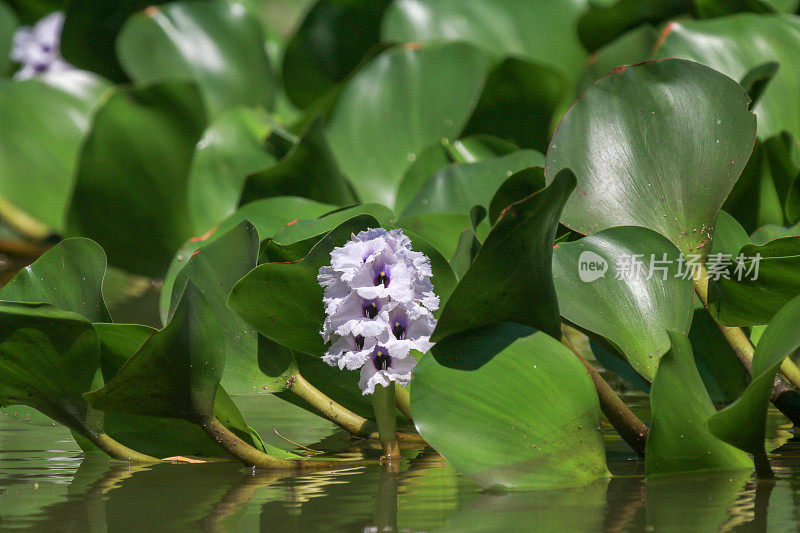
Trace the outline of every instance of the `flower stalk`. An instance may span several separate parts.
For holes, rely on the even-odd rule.
[[[379,437],[383,452],[383,456],[390,462],[399,460],[400,456],[399,445],[397,439],[396,414],[395,411],[395,383],[391,382],[388,386],[377,385],[372,396],[373,407],[378,428]]]

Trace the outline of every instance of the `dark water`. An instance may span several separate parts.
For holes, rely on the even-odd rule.
[[[756,482],[746,473],[684,476],[644,480],[642,464],[632,458],[625,445],[609,435],[609,465],[615,477],[584,488],[545,492],[496,494],[486,493],[458,474],[434,453],[408,450],[409,459],[394,471],[372,466],[298,476],[251,471],[232,463],[182,464],[141,467],[114,462],[97,455],[84,458],[66,430],[25,409],[0,410],[0,530],[71,531],[525,531],[732,531],[796,531],[800,506],[800,440],[796,440],[779,415],[773,415],[768,445],[773,451],[779,479],[773,484]],[[250,421],[270,443],[293,448],[271,431],[274,424],[285,437],[321,450],[348,450],[348,455],[375,455],[378,451],[350,441],[328,423],[270,397],[236,399]]]

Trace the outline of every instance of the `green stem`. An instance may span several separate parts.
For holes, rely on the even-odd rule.
[[[378,427],[372,422],[351,411],[333,400],[315,387],[297,372],[291,380],[290,391],[304,400],[324,417],[351,434],[366,439],[379,440]],[[397,433],[398,442],[426,446],[425,441],[416,433]]]
[[[246,466],[277,470],[296,470],[327,469],[353,465],[351,461],[328,461],[308,459],[288,459],[276,458],[253,447],[241,439],[225,427],[216,417],[212,417],[200,426],[211,437],[229,454],[240,461]]]
[[[390,461],[400,458],[400,454],[397,436],[395,405],[395,383],[391,382],[388,387],[376,385],[375,390],[372,396],[373,407],[378,427],[379,436],[384,455]]]
[[[708,303],[708,274],[704,265],[700,264],[699,275],[693,280],[696,293],[718,327],[721,333],[748,374],[751,374],[752,364],[754,353],[754,346],[741,328],[725,326],[718,321],[710,311]],[[771,402],[796,425],[800,425],[800,394],[789,386],[780,376],[776,376],[771,395]],[[780,367],[781,372],[796,386],[800,386],[800,371],[797,367],[789,358],[785,358]]]
[[[628,407],[579,351],[573,347],[566,337],[562,337],[561,342],[576,355],[588,372],[595,386],[603,413],[622,438],[640,457],[644,457],[648,432],[648,428]]]
[[[405,387],[395,386],[396,402],[396,406],[400,411],[409,421],[413,423],[413,419],[411,411],[410,400],[410,394],[409,390]]]
[[[123,445],[109,436],[105,433],[89,434],[88,432],[83,435],[100,449],[113,459],[142,462],[161,462],[161,460],[136,451]]]

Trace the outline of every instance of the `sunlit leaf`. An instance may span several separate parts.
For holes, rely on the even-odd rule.
[[[621,225],[643,226],[665,235],[685,254],[706,254],[718,212],[750,156],[755,136],[755,116],[747,109],[748,95],[735,81],[705,66],[683,60],[663,60],[619,68],[590,87],[565,115],[552,140],[547,156],[547,180],[551,180],[562,168],[569,168],[577,175],[578,186],[565,206],[562,222],[573,230],[586,234]]]
[[[608,475],[605,463],[605,453],[599,428],[600,410],[594,387],[580,362],[559,342],[546,334],[522,325],[500,323],[470,332],[459,333],[438,343],[430,354],[423,357],[416,369],[411,389],[411,404],[416,426],[421,435],[460,471],[486,488],[509,489],[539,489],[585,484]]]

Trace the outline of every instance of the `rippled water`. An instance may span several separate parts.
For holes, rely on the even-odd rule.
[[[754,482],[747,474],[697,475],[644,480],[642,464],[631,457],[625,445],[609,435],[609,465],[615,477],[580,489],[525,493],[486,493],[451,469],[438,455],[428,451],[407,450],[408,459],[395,472],[374,466],[298,476],[251,471],[233,463],[183,464],[138,467],[108,460],[100,455],[84,458],[66,430],[24,408],[0,411],[0,530],[24,528],[40,531],[397,531],[598,531],[713,531],[717,530],[772,531],[796,531],[800,501],[800,447],[778,414],[772,417],[769,444],[774,450],[778,479],[774,484]],[[350,441],[330,424],[270,396],[236,400],[266,441],[292,449],[271,430],[274,424],[285,437],[321,450],[349,449],[349,453],[375,456],[380,450]]]

